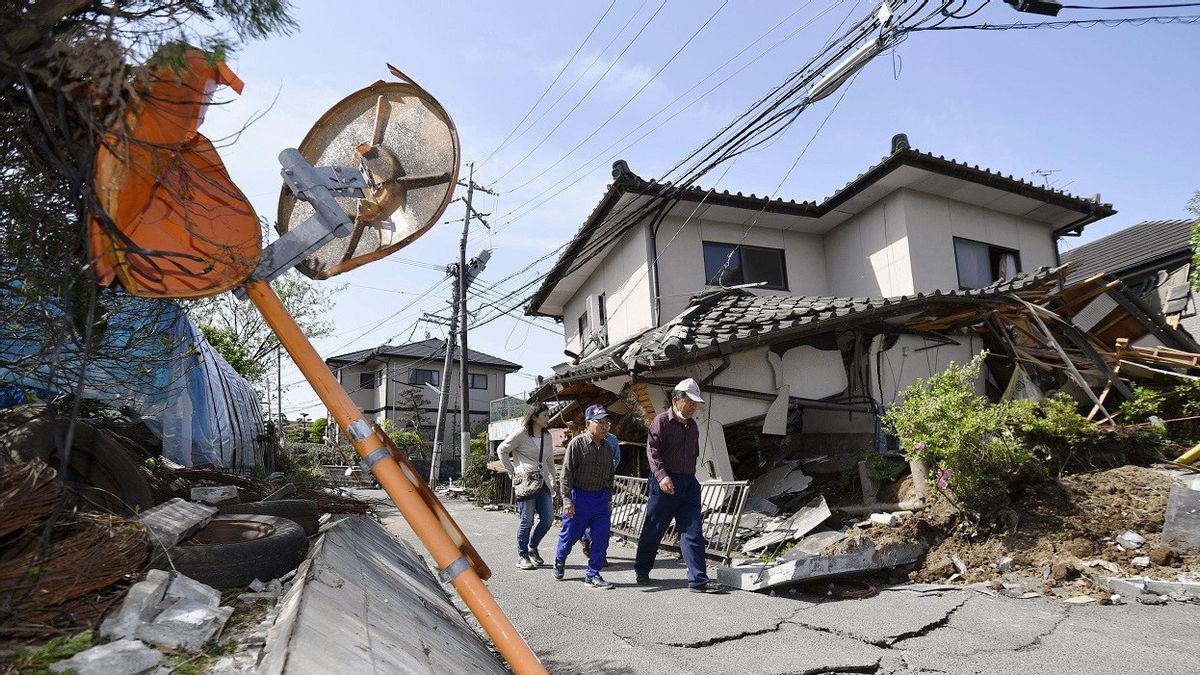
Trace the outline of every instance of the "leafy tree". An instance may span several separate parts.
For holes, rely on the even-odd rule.
[[[316,443],[320,443],[324,441],[325,435],[328,425],[328,419],[324,417],[314,418],[310,426],[309,436],[310,442]]]
[[[1195,220],[1192,225],[1191,245],[1192,253],[1192,283],[1194,288],[1200,292],[1200,190],[1197,190],[1188,202],[1187,209],[1195,216]]]
[[[199,328],[204,337],[213,347],[240,375],[253,384],[261,383],[267,371],[267,364],[263,361],[252,358],[246,345],[238,340],[235,334],[230,330],[216,327],[206,324],[200,324]]]

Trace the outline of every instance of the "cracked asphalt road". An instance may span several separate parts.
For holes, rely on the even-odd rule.
[[[566,580],[554,582],[549,565],[533,572],[516,569],[514,513],[485,511],[466,501],[446,500],[447,508],[494,571],[488,585],[513,623],[552,673],[715,673],[764,674],[869,673],[897,675],[912,673],[1116,674],[1196,672],[1195,637],[1200,634],[1200,607],[1173,603],[1159,607],[1130,604],[1118,606],[1066,605],[1039,598],[1024,600],[990,597],[971,591],[917,585],[892,587],[869,599],[828,601],[812,596],[784,594],[778,597],[739,591],[724,596],[688,593],[683,562],[660,556],[651,587],[634,585],[633,549],[613,542],[604,576],[617,587],[606,592],[583,585],[585,562],[578,548],[568,559]],[[362,496],[386,502],[377,509],[389,530],[425,551],[381,491],[362,491]],[[550,561],[556,527],[542,544],[541,555]]]

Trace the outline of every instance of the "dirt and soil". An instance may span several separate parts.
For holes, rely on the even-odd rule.
[[[1091,590],[1085,574],[1138,575],[1174,580],[1179,572],[1200,572],[1200,554],[1181,555],[1158,546],[1172,477],[1167,470],[1129,465],[1097,472],[1081,473],[1029,486],[1024,494],[990,514],[990,525],[974,526],[946,499],[935,492],[926,510],[904,520],[899,528],[871,527],[866,533],[881,540],[896,538],[919,539],[929,547],[925,558],[908,576],[915,581],[945,581],[956,574],[962,583],[989,582],[993,587],[1074,595]],[[1122,550],[1114,539],[1127,530],[1135,531],[1147,540],[1138,550]],[[902,499],[911,497],[911,479],[906,479],[891,493]],[[996,563],[1006,556],[1013,558],[1014,569],[1007,573],[997,569]],[[1150,556],[1150,568],[1136,567],[1131,561],[1137,556]],[[958,572],[955,557],[967,567],[965,575]],[[1116,566],[1108,570],[1094,561],[1105,561]]]

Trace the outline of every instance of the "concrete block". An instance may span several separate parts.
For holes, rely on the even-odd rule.
[[[1150,567],[1151,563],[1149,556],[1139,556],[1131,559],[1130,563],[1137,567],[1146,568]]]
[[[216,505],[224,503],[236,503],[240,498],[238,490],[236,486],[208,486],[206,487],[195,487],[191,488],[190,495],[191,501]]]
[[[1010,556],[1003,556],[996,564],[996,568],[999,572],[1004,573],[1012,572],[1015,567],[1015,560]]]
[[[124,639],[97,646],[76,654],[70,658],[51,665],[49,671],[57,673],[72,671],[78,675],[136,675],[154,670],[164,660],[164,655],[158,651],[150,648],[138,640]]]
[[[156,617],[153,623],[144,623],[139,626],[136,635],[142,640],[163,648],[193,652],[201,650],[207,642],[217,636],[234,610],[230,607],[211,607],[187,600],[179,600]]]
[[[170,605],[180,601],[187,601],[213,608],[219,607],[221,595],[219,591],[207,585],[180,574],[175,573],[165,593],[165,599]]]
[[[718,580],[723,584],[745,590],[765,590],[776,586],[840,576],[851,576],[889,569],[918,561],[925,549],[917,542],[889,542],[878,546],[869,540],[865,540],[860,547],[837,555],[814,555],[785,561],[772,565],[750,566],[718,569]],[[757,574],[752,573],[758,567]]]
[[[1163,546],[1179,552],[1200,550],[1200,479],[1195,479],[1187,483],[1177,480],[1173,484],[1169,494],[1161,540]]]
[[[148,530],[151,543],[164,549],[175,545],[206,525],[217,513],[217,508],[188,501],[180,498],[175,498],[141,513],[139,518]]]
[[[160,605],[170,581],[169,574],[161,570],[149,570],[146,579],[133,585],[120,605],[109,612],[100,625],[99,630],[100,637],[106,640],[118,640],[133,637],[138,625],[152,620],[160,611]]]
[[[899,523],[899,517],[891,513],[872,513],[869,519],[872,524],[893,527],[897,526]]]
[[[1145,543],[1145,539],[1139,534],[1128,529],[1116,538],[1116,543],[1127,550],[1132,550],[1140,548]]]

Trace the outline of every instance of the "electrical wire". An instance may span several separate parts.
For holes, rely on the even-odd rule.
[[[1148,24],[1167,25],[1190,25],[1200,23],[1200,15],[1183,15],[1179,16],[1160,16],[1113,19],[1096,19],[1004,24],[981,24],[961,26],[940,26],[918,27],[906,29],[905,32],[967,30],[996,31],[1050,29],[1061,29],[1071,27],[1117,27],[1125,25],[1143,26]]]

